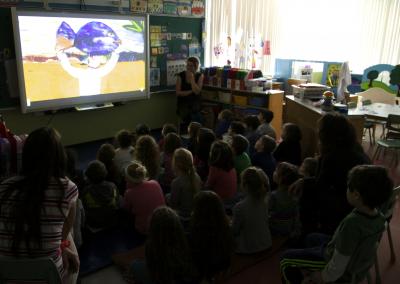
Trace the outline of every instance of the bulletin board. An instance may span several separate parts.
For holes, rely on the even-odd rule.
[[[204,22],[204,18],[173,17],[169,16],[150,16],[150,28],[149,32],[150,46],[150,76],[151,92],[169,89],[173,89],[176,81],[176,74],[185,69],[185,63],[187,58],[191,56],[197,56],[200,60],[200,62],[204,62],[204,54],[202,44],[202,35]]]

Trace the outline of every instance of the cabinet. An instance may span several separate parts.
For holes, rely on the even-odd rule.
[[[227,105],[232,108],[246,110],[254,110],[255,114],[257,110],[268,109],[274,113],[274,118],[271,123],[276,132],[278,139],[281,135],[283,104],[283,100],[284,92],[280,90],[272,90],[256,92],[244,90],[237,90],[212,86],[204,86],[202,92],[202,100],[206,103],[213,103]]]

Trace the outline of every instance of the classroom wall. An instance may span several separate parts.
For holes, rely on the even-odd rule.
[[[27,133],[39,127],[46,126],[50,126],[56,128],[61,134],[64,145],[70,145],[109,138],[115,135],[117,131],[123,128],[134,130],[137,123],[144,123],[148,124],[150,128],[161,128],[165,122],[177,123],[177,117],[175,113],[176,107],[176,98],[173,91],[168,93],[163,93],[153,94],[149,100],[143,100],[131,101],[123,105],[110,108],[86,111],[75,112],[57,113],[53,115],[47,114],[47,115],[36,113],[22,114],[19,107],[7,110],[0,110],[6,122],[7,127],[15,134]]]

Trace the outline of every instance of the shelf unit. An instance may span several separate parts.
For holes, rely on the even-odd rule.
[[[245,90],[237,90],[219,87],[209,86],[207,85],[203,87],[202,96],[203,101],[213,103],[227,105],[231,106],[235,108],[246,109],[253,109],[258,110],[267,109],[271,110],[274,114],[274,118],[271,123],[276,132],[278,139],[281,134],[282,123],[283,103],[284,92],[280,90],[271,90],[260,92],[256,92]],[[263,99],[262,102],[263,104],[239,103],[235,103],[235,98],[239,98],[241,97],[246,97],[247,101],[253,98],[258,98]],[[231,97],[230,101],[225,100],[221,100],[219,94],[220,92],[229,93]]]

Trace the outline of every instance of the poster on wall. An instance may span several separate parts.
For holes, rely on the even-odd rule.
[[[131,12],[146,13],[147,11],[147,0],[130,0],[130,8]]]
[[[191,15],[191,9],[192,5],[191,4],[191,0],[179,0],[177,6],[177,11],[178,15],[184,16]]]
[[[177,13],[177,4],[176,0],[169,0],[167,1],[165,0],[163,4],[164,6],[164,12],[165,14],[176,15]]]
[[[160,84],[160,68],[150,68],[150,85],[151,87],[155,86],[159,86]]]
[[[193,16],[197,16],[202,17],[205,15],[205,9],[204,0],[194,0],[192,3],[192,11],[191,11]]]
[[[163,0],[148,0],[147,6],[148,12],[148,13],[159,14],[163,13]]]

